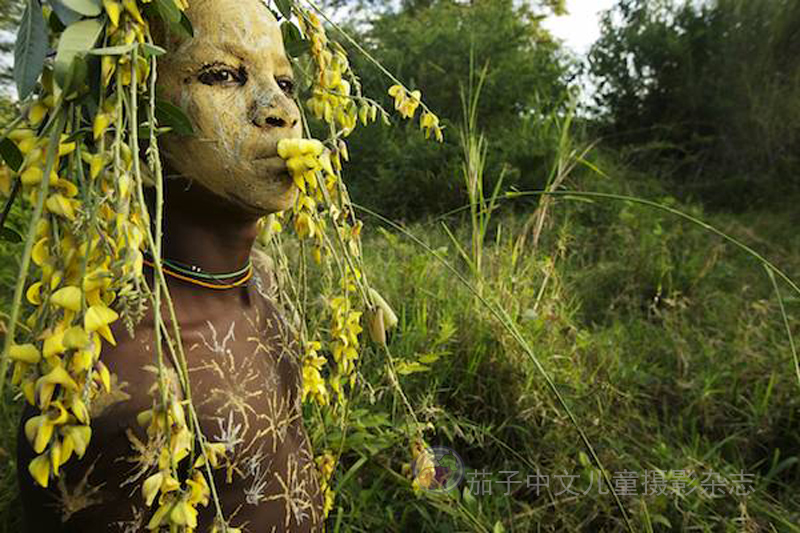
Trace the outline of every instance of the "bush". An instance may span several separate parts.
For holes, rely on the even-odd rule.
[[[602,131],[615,145],[625,147],[632,159],[642,166],[660,167],[684,197],[695,195],[715,206],[741,208],[783,197],[800,189],[800,161],[796,152],[800,138],[800,35],[795,30],[800,24],[800,4],[791,0],[717,0],[711,3],[683,2],[649,2],[645,0],[622,0],[603,17],[603,34],[590,53],[591,72],[600,83],[596,103],[603,119]]]

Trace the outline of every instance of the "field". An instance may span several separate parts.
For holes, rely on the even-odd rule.
[[[309,401],[304,412],[316,453],[342,454],[331,483],[337,500],[328,521],[329,532],[462,532],[617,531],[800,532],[800,368],[796,338],[800,328],[800,225],[797,141],[800,137],[800,76],[795,76],[800,39],[785,20],[800,21],[800,10],[790,2],[718,0],[705,7],[674,1],[652,9],[645,0],[620,0],[593,52],[595,76],[608,82],[597,89],[594,108],[577,106],[576,63],[542,30],[540,13],[559,13],[558,2],[533,2],[531,9],[506,0],[463,3],[407,1],[395,10],[374,8],[370,25],[351,29],[387,69],[423,88],[426,102],[441,114],[445,143],[429,142],[413,123],[391,128],[375,124],[359,129],[349,139],[353,162],[344,174],[362,221],[364,274],[399,317],[384,351],[364,337],[353,393],[339,420]],[[20,396],[8,387],[0,403],[0,533],[20,531],[15,452]],[[436,476],[460,481],[446,491],[426,490],[415,475],[414,444],[418,436],[449,456]],[[23,245],[0,240],[0,341],[4,335]],[[365,88],[391,110],[382,72],[348,48]],[[282,250],[292,272],[304,272],[296,239],[286,238]],[[772,38],[739,55],[747,30],[761,33],[768,19]],[[304,299],[315,303],[331,280],[304,277]],[[24,234],[26,216],[14,207],[7,225]],[[307,322],[325,333],[324,317],[311,312]],[[750,69],[720,59],[742,56]],[[627,57],[641,67],[633,80]],[[472,40],[467,43],[460,29],[470,24]]]

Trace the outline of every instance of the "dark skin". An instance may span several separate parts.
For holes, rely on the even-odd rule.
[[[235,290],[215,291],[168,277],[167,281],[181,329],[195,402],[204,434],[211,440],[222,435],[222,426],[240,426],[239,442],[233,449],[239,457],[230,484],[222,468],[214,476],[228,524],[250,531],[320,531],[321,498],[308,442],[299,413],[300,375],[296,347],[269,296],[268,273],[259,271],[262,290],[256,290],[254,281]],[[109,524],[134,524],[138,512],[144,515],[143,527],[156,507],[146,508],[138,488],[153,469],[135,482],[122,486],[141,465],[124,460],[135,455],[130,430],[141,443],[146,443],[146,434],[136,423],[136,414],[152,407],[153,397],[147,393],[155,382],[155,375],[142,367],[155,364],[153,316],[150,309],[131,339],[120,321],[112,327],[118,346],[104,346],[103,359],[121,383],[127,383],[118,399],[130,397],[110,406],[92,420],[92,442],[86,456],[80,461],[74,458],[64,467],[65,493],[60,490],[55,479],[46,491],[35,486],[25,467],[18,469],[28,532],[95,532],[116,531]],[[256,237],[258,215],[219,198],[198,184],[178,179],[166,180],[163,257],[202,267],[207,272],[232,272],[246,263]],[[20,430],[19,465],[26,465],[35,454]],[[213,504],[201,509],[198,531],[208,531],[214,517]],[[284,486],[290,484],[304,489],[291,495],[291,505]],[[152,269],[144,268],[149,285],[153,286]],[[252,457],[264,459],[259,468]],[[243,389],[227,394],[239,384]],[[30,407],[24,418],[35,414]],[[146,530],[132,525],[130,531]],[[100,487],[100,491],[92,494],[92,487]],[[161,311],[169,317],[166,305]],[[230,361],[216,364],[227,357]]]

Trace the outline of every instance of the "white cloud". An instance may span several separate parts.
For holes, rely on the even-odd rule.
[[[558,17],[550,17],[544,22],[544,26],[556,36],[564,41],[566,45],[579,54],[585,54],[600,35],[600,13],[614,5],[615,0],[567,0],[567,7],[569,15]]]

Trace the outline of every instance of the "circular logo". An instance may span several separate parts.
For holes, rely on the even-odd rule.
[[[432,446],[424,449],[412,464],[412,470],[416,484],[423,490],[431,492],[446,492],[457,486],[462,480],[464,476],[464,464],[460,456],[452,449],[442,446]]]

